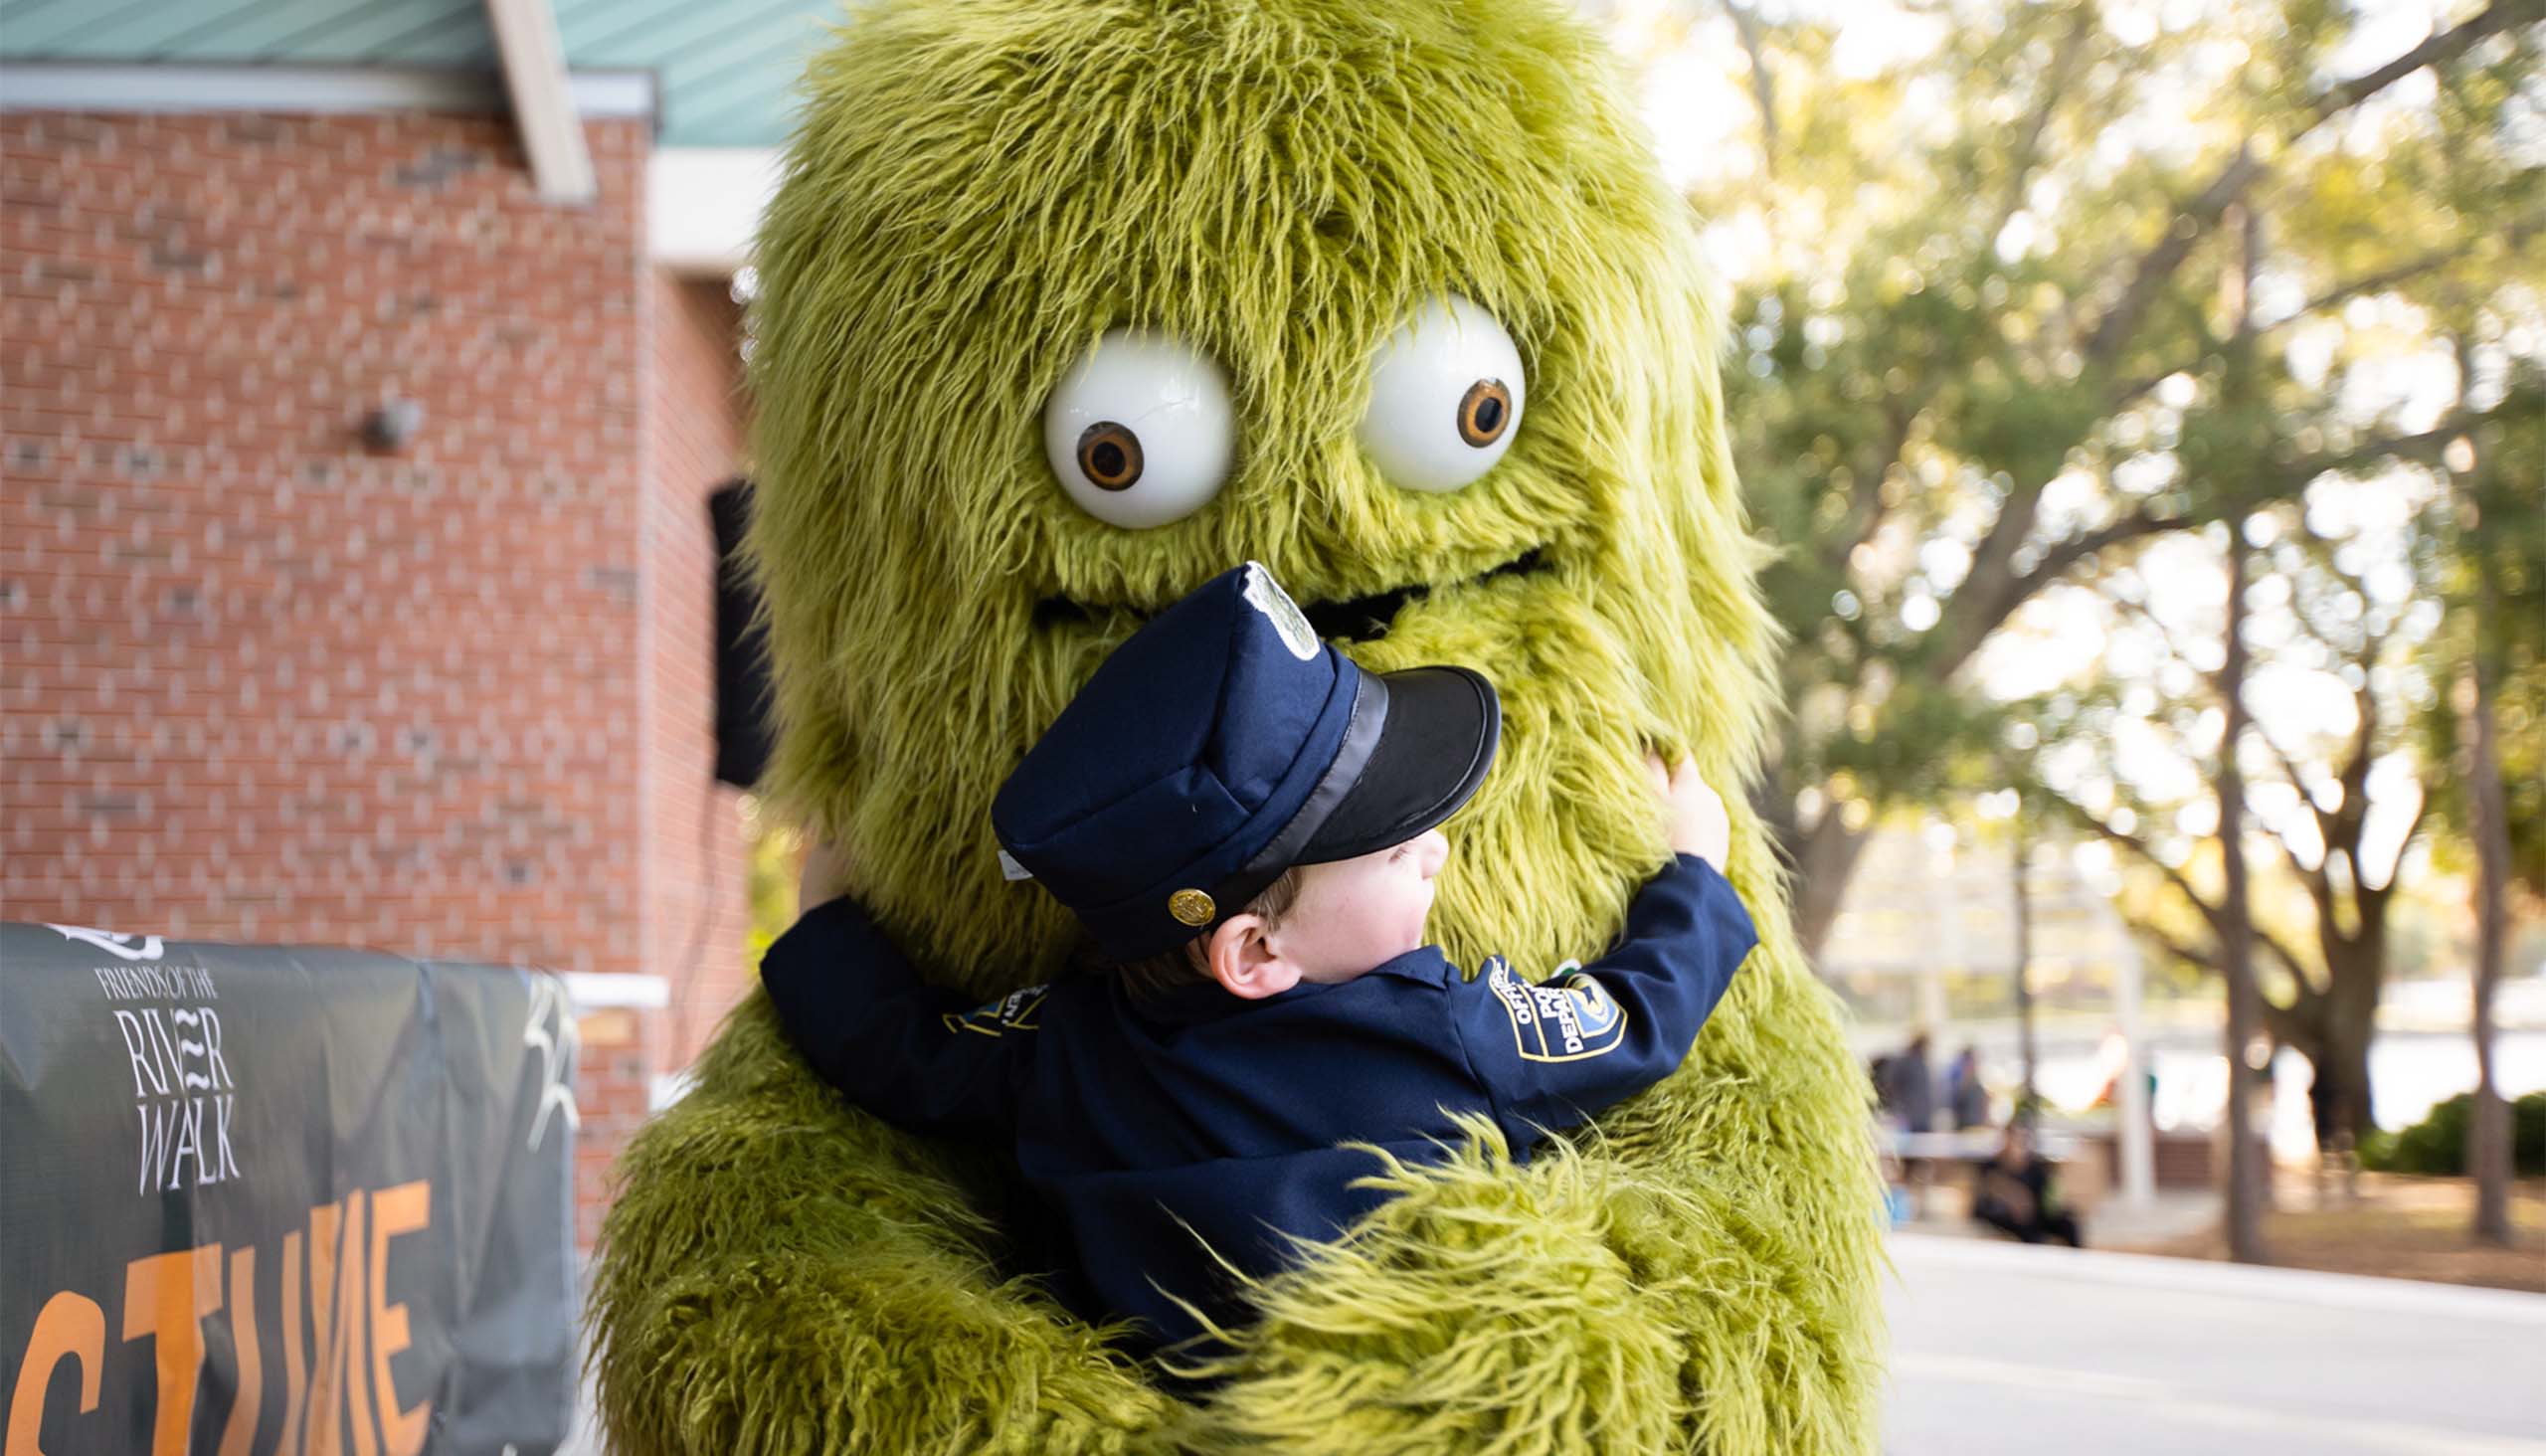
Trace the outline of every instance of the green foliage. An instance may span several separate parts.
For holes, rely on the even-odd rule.
[[[2361,1166],[2375,1171],[2434,1176],[2464,1176],[2468,1124],[2472,1118],[2473,1094],[2461,1093],[2436,1104],[2422,1121],[2397,1133],[2376,1132],[2360,1145]],[[2537,1091],[2512,1100],[2513,1172],[2518,1177],[2546,1177],[2546,1091]]]
[[[2532,897],[2546,898],[2546,380],[2518,376],[2503,387],[2529,396],[2524,415],[2471,433],[2453,469],[2453,492],[2427,513],[2419,565],[2449,609],[2447,625],[2426,654],[2427,669],[2453,689],[2436,695],[2422,716],[2425,756],[2450,770],[2433,777],[2434,808],[2453,833],[2448,856],[2455,867],[2473,868],[2463,768],[2460,682],[2469,664],[2480,661],[2492,679],[2499,769],[2506,802],[2512,884]]]
[[[1837,809],[1950,798],[1997,773],[1994,734],[2024,716],[1992,691],[1990,644],[2027,629],[2026,607],[2062,583],[2098,583],[2149,540],[2299,497],[2318,474],[2435,461],[2448,437],[2379,382],[2406,357],[2459,342],[2474,374],[2490,378],[2546,351],[2530,279],[2546,275],[2546,170],[2518,160],[2519,108],[2536,108],[2546,28],[2502,25],[2495,5],[2436,45],[2433,89],[2340,90],[2332,78],[2360,74],[2350,7],[2290,0],[2176,16],[2083,2],[1956,10],[1933,49],[1855,76],[1833,69],[1834,33],[1809,23],[1759,26],[1758,60],[1776,100],[1751,156],[1700,182],[1694,199],[1745,261],[1731,309],[1738,345],[1726,381],[1734,450],[1754,511],[1784,547],[1761,583],[1796,646],[1780,664],[1799,730],[1776,749],[1767,807],[1819,894],[1800,794]],[[2481,429],[2534,432],[2536,396],[2474,386],[2455,414]],[[2083,657],[2056,664],[2068,687],[2089,689],[2104,668]]]
[[[747,844],[750,920],[746,932],[745,966],[755,975],[769,946],[794,922],[801,910],[798,904],[798,872],[803,852],[803,835],[777,818],[764,801],[754,796],[745,799],[745,835]]]

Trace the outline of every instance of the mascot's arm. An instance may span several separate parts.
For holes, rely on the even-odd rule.
[[[909,1131],[939,1135],[999,1136],[1012,1131],[1017,1090],[1032,1055],[1039,987],[975,1009],[958,994],[930,987],[855,901],[843,896],[810,912],[769,948],[760,974],[787,1034],[818,1073],[859,1106]]]
[[[1473,983],[1452,983],[1458,1028],[1472,1066],[1514,1146],[1527,1146],[1545,1132],[1568,1129],[1667,1076],[1679,1067],[1758,937],[1746,909],[1720,871],[1695,855],[1681,854],[1640,891],[1630,907],[1624,939],[1602,959],[1561,979],[1536,985],[1523,982],[1498,958]]]

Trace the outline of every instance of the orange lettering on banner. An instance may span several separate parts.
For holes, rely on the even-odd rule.
[[[397,1407],[390,1358],[410,1345],[410,1324],[405,1303],[386,1303],[388,1243],[393,1237],[425,1230],[430,1224],[431,1186],[423,1180],[376,1191],[372,1196],[369,1273],[373,1386],[386,1456],[419,1456],[429,1431],[431,1398],[403,1411]]]
[[[202,1353],[201,1319],[222,1306],[220,1245],[216,1243],[131,1261],[127,1264],[123,1316],[123,1339],[128,1342],[147,1337],[154,1339],[157,1388],[152,1456],[178,1456],[185,1451],[195,1403]]]
[[[330,1407],[333,1379],[329,1350],[334,1336],[334,1291],[342,1204],[330,1203],[311,1208],[307,1252],[307,1301],[314,1363],[306,1402],[297,1408],[293,1423],[302,1427],[302,1443],[298,1449],[307,1456],[332,1456],[337,1444],[334,1427],[322,1423],[322,1413]]]
[[[283,1375],[281,1430],[272,1456],[337,1456],[350,1445],[351,1456],[420,1456],[430,1436],[434,1403],[430,1395],[405,1410],[398,1405],[392,1361],[414,1345],[410,1305],[389,1299],[392,1243],[431,1228],[433,1193],[430,1182],[420,1180],[310,1208],[308,1229],[282,1233],[279,1290]],[[232,1370],[215,1373],[211,1388],[233,1387],[216,1456],[252,1456],[264,1412],[265,1349],[258,1323],[257,1249],[244,1245],[228,1251],[226,1286],[223,1244],[213,1243],[126,1262],[121,1320],[123,1342],[154,1341],[155,1402],[150,1408],[153,1456],[187,1450],[210,1353],[204,1321],[227,1309]],[[53,1294],[36,1317],[8,1398],[3,1456],[41,1456],[49,1384],[66,1359],[77,1362],[82,1416],[97,1412],[103,1383],[108,1316],[98,1302],[69,1289]]]
[[[286,1384],[283,1403],[284,1423],[274,1456],[301,1456],[300,1415],[304,1408],[305,1370],[302,1337],[302,1234],[296,1230],[284,1234],[282,1275],[279,1301],[283,1320],[283,1344]]]
[[[377,1456],[364,1360],[363,1242],[365,1194],[356,1189],[341,1204],[342,1222],[338,1221],[339,1205],[330,1204],[311,1209],[310,1296],[318,1357],[307,1416],[307,1456],[334,1456],[349,1416],[356,1456]],[[322,1247],[327,1267],[323,1278],[319,1272]]]
[[[236,1392],[217,1456],[248,1456],[259,1424],[263,1393],[261,1354],[255,1304],[255,1248],[243,1247],[232,1252],[230,1263],[230,1319],[236,1357]]]
[[[39,1445],[46,1392],[56,1365],[67,1357],[76,1358],[80,1368],[81,1413],[94,1412],[99,1402],[104,1349],[105,1318],[99,1304],[67,1289],[52,1296],[37,1317],[18,1374],[8,1413],[5,1456],[44,1456]]]
[[[363,1256],[366,1194],[358,1189],[347,1197],[343,1243],[339,1253],[335,1319],[340,1355],[331,1361],[331,1375],[354,1437],[354,1448],[358,1456],[378,1456],[367,1388],[366,1340]],[[337,1401],[329,1401],[329,1428],[336,1429],[335,1412]]]

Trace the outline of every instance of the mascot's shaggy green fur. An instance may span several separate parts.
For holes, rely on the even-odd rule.
[[[1043,890],[1001,881],[986,807],[1000,779],[1136,620],[1240,559],[1259,558],[1309,607],[1412,587],[1381,637],[1351,648],[1369,666],[1468,662],[1501,685],[1508,719],[1501,763],[1460,819],[1432,927],[1462,965],[1498,949],[1537,973],[1599,950],[1664,848],[1641,754],[1687,749],[1720,784],[1742,776],[1769,715],[1771,632],[1757,601],[1720,415],[1716,331],[1684,207],[1659,179],[1593,36],[1555,4],[1371,0],[911,0],[861,7],[811,76],[811,105],[762,239],[757,357],[761,501],[754,548],[768,597],[785,729],[772,793],[846,851],[855,891],[939,979],[986,996],[1054,974],[1072,925]],[[1485,1132],[1444,1169],[1371,1168],[1402,1195],[1300,1270],[1268,1282],[1209,1398],[1179,1401],[1009,1269],[1001,1226],[1020,1216],[996,1156],[901,1136],[828,1094],[790,1053],[761,999],[738,1010],[687,1096],[631,1150],[595,1283],[596,1360],[614,1448],[624,1452],[1274,1450],[1309,1453],[1869,1450],[1880,1378],[1877,1205],[1860,1077],[1795,950],[1758,826],[1739,821],[1731,865],[1765,938],[1681,1072],[1522,1168]],[[1109,327],[1176,337],[1225,369],[1238,422],[1235,462],[1217,498],[1173,524],[1128,531],[1085,514],[1059,486],[1041,442],[1044,399]],[[1466,296],[1502,321],[1526,361],[1527,403],[1508,455],[1466,488],[1437,494],[1393,486],[1356,445],[1374,352],[1424,299]]]

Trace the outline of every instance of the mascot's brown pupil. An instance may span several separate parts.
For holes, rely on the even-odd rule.
[[[1144,465],[1143,454],[1138,437],[1126,427],[1107,420],[1092,426],[1082,434],[1076,451],[1078,463],[1087,480],[1102,489],[1115,492],[1128,488],[1140,478]]]
[[[1499,380],[1486,379],[1476,382],[1463,397],[1459,413],[1459,428],[1462,440],[1472,447],[1481,449],[1492,445],[1502,436],[1510,419],[1510,395],[1508,388]]]

